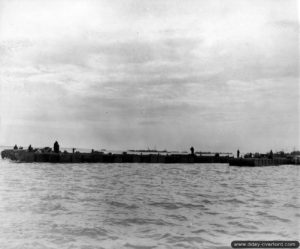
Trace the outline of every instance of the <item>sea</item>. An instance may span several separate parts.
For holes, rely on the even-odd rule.
[[[18,163],[0,159],[0,249],[120,249],[138,249],[215,248],[220,249],[231,248],[231,240],[299,240],[300,226],[299,180],[300,166],[290,165],[251,168],[233,167],[226,164],[141,164],[137,163],[111,164],[96,163],[88,164]]]

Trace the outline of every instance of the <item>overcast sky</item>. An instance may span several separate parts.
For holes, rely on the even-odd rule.
[[[96,0],[0,0],[0,145],[49,146],[57,139],[62,146],[102,149],[144,149],[148,148],[188,150],[192,144],[197,151],[234,151],[238,148],[243,152],[247,151],[292,150],[294,146],[299,149],[299,15],[298,2],[293,0]]]

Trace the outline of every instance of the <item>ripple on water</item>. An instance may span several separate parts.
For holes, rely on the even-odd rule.
[[[259,211],[258,210],[257,215],[263,218],[267,218],[274,221],[275,220],[285,223],[287,223],[291,221],[290,219],[281,218],[281,217],[274,215],[272,215],[266,212]]]
[[[282,206],[288,208],[292,208],[299,209],[300,208],[299,204],[298,206],[297,203],[286,203]]]
[[[174,244],[174,246],[178,245],[178,243],[182,243],[190,246],[188,247],[189,249],[191,245],[200,245],[204,243],[207,243],[213,245],[217,245],[217,243],[213,240],[206,239],[200,236],[171,236],[166,239],[167,242],[171,244]]]
[[[253,225],[250,225],[246,223],[246,224],[241,222],[235,221],[236,222],[231,221],[233,222],[229,222],[227,223],[233,226],[235,226],[241,228],[250,229],[255,230],[259,228]]]
[[[230,199],[226,199],[222,202],[233,204],[233,205],[238,204],[247,204],[247,203],[243,201],[236,198],[232,198]]]
[[[152,202],[148,204],[148,205],[156,207],[164,208],[170,210],[177,209],[181,208],[179,207],[181,206],[175,203],[167,202]]]
[[[62,200],[71,200],[73,199],[69,196],[71,195],[62,195],[52,194],[48,194],[46,195],[41,197],[41,200],[46,201]]]
[[[261,231],[245,230],[241,230],[237,232],[237,234],[241,234],[245,235],[243,234],[252,235],[276,235],[277,233],[270,231]]]
[[[175,220],[176,221],[187,221],[188,220],[186,216],[181,215],[169,214],[171,215],[167,215],[167,217]]]
[[[215,231],[213,232],[224,235],[225,234],[226,235],[230,235],[230,232],[228,230],[224,229],[216,229],[212,231]]]
[[[136,205],[134,204],[128,204],[116,201],[111,201],[106,203],[112,206],[124,208],[129,209],[137,209],[140,208]]]
[[[65,207],[62,203],[56,202],[43,202],[41,203],[40,203],[34,207],[33,208],[34,212],[41,214],[47,213],[53,215],[53,213],[57,213],[61,212],[65,213],[69,211],[69,209]]]
[[[166,226],[174,226],[175,224],[168,222],[162,219],[158,219],[142,218],[129,218],[125,219],[113,219],[113,222],[116,224],[124,226],[141,225],[149,225]]]
[[[215,212],[209,212],[205,211],[204,213],[206,214],[215,216],[220,214],[221,213]]]
[[[53,233],[64,235],[70,235],[74,237],[75,238],[82,237],[86,237],[90,238],[95,239],[108,236],[109,234],[107,230],[101,227],[93,227],[91,228],[87,227],[83,227],[67,225],[61,225],[59,226],[54,226],[51,231]]]
[[[127,242],[124,246],[127,248],[140,249],[150,249],[157,248],[157,247],[156,245],[152,246],[139,245],[135,245],[128,243]]]

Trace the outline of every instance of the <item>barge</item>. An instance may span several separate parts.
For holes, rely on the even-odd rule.
[[[36,152],[24,150],[16,150],[13,149],[9,150],[2,150],[1,155],[2,159],[9,159],[13,161],[24,162],[39,162],[62,163],[229,163],[229,157],[198,156],[190,154],[169,154],[163,155],[158,153],[156,154],[152,153],[148,154],[132,154],[125,152],[118,154],[98,152],[83,153],[79,152],[72,153],[66,152],[61,153],[47,152]]]
[[[274,159],[266,158],[234,158],[229,160],[229,165],[232,166],[248,167],[267,166],[276,166],[290,164],[295,164],[291,159],[285,158],[272,158]]]
[[[297,164],[292,159],[286,158],[276,158],[272,159],[264,158],[235,158],[227,156],[207,156],[191,154],[165,154],[165,155],[157,153],[143,154],[144,153],[136,154],[132,154],[125,152],[118,154],[108,153],[106,154],[102,152],[93,151],[89,153],[72,152],[74,153],[65,152],[61,153],[49,152],[31,151],[20,149],[8,149],[2,151],[1,154],[2,159],[9,159],[13,161],[29,163],[35,162],[44,163],[180,163],[184,164],[191,163],[219,163],[228,164],[231,166],[250,167],[269,166],[274,166],[290,164]]]

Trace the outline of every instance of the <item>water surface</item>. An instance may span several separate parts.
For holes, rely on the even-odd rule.
[[[13,249],[53,249],[70,249],[131,248],[135,249],[168,248],[229,248],[232,240],[299,239],[300,208],[298,187],[299,173],[299,166],[289,165],[277,167],[249,168],[230,167],[225,164],[65,164],[15,163],[5,160],[0,160],[0,248]]]

